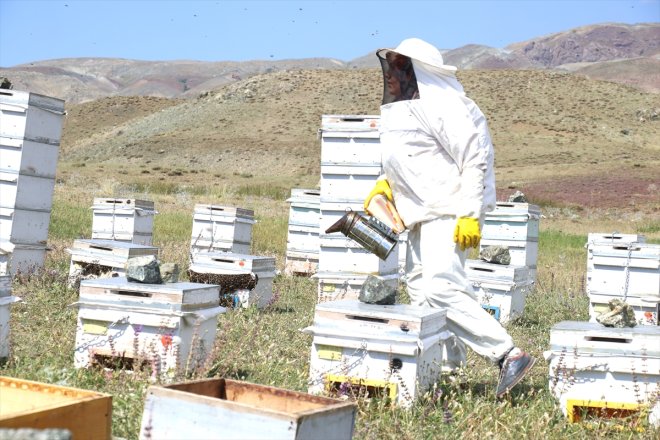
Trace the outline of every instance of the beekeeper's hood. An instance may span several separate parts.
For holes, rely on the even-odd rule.
[[[384,79],[383,105],[397,101],[420,98],[424,99],[433,98],[433,94],[438,91],[451,91],[464,94],[463,88],[455,77],[456,67],[444,64],[443,57],[439,50],[432,45],[418,38],[411,38],[402,41],[395,49],[378,49],[377,55],[381,63]],[[388,82],[389,76],[395,76],[399,81],[400,94],[393,94]]]

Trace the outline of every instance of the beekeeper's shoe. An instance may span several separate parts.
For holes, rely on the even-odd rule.
[[[534,364],[536,359],[527,353],[517,348],[514,348],[506,354],[501,364],[499,380],[496,392],[496,396],[498,399],[502,397],[512,388],[521,381]]]

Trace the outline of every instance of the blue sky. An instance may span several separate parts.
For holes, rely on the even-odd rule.
[[[80,57],[105,57],[144,60],[173,60],[232,61],[325,57],[348,61],[384,47],[395,47],[402,39],[415,36],[426,40],[442,49],[452,49],[473,43],[502,48],[509,44],[585,25],[608,22],[633,23],[660,22],[660,0],[471,0],[455,1],[445,0],[409,1],[309,0],[289,1],[187,0],[0,0],[0,67],[9,67],[19,64],[50,59]]]

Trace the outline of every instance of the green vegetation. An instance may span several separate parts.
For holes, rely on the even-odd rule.
[[[658,438],[659,430],[649,430],[645,420],[626,419],[616,422],[594,419],[587,423],[569,424],[549,391],[547,363],[543,359],[543,351],[549,349],[549,332],[552,325],[563,320],[588,320],[588,303],[583,284],[586,267],[586,234],[566,234],[557,229],[546,228],[541,221],[537,283],[532,293],[527,296],[525,315],[507,326],[516,342],[540,359],[530,376],[503,401],[497,401],[494,396],[498,370],[470,352],[463,385],[439,376],[436,387],[421,395],[411,410],[393,408],[380,398],[359,397],[355,439],[385,439],[582,438]],[[77,291],[67,286],[69,255],[61,250],[70,246],[73,239],[90,231],[91,214],[88,205],[56,201],[52,216],[50,245],[56,250],[49,253],[46,270],[35,274],[16,277],[12,292],[23,299],[11,307],[12,350],[8,363],[0,368],[0,374],[113,394],[113,436],[134,440],[138,436],[146,390],[153,380],[149,366],[136,371],[103,368],[75,369],[73,363],[77,315]],[[299,391],[306,391],[312,337],[299,331],[312,323],[317,294],[315,279],[277,275],[273,285],[275,301],[264,310],[250,309],[231,310],[219,316],[216,342],[208,361],[194,371],[180,371],[174,381],[213,377],[227,377]],[[179,263],[185,280],[192,218],[188,203],[185,208],[168,206],[155,217],[154,244],[161,247],[162,259]],[[281,199],[277,204],[260,211],[253,229],[253,254],[276,256],[282,269],[288,220],[287,204]],[[253,202],[242,198],[235,206],[245,206]],[[267,195],[259,204],[269,204]],[[589,226],[598,231],[597,223]]]

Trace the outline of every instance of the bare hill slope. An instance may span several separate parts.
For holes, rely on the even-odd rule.
[[[60,179],[98,178],[99,172],[146,185],[161,181],[192,187],[199,185],[223,185],[242,175],[246,183],[272,185],[286,190],[293,186],[317,185],[320,174],[320,143],[317,134],[323,114],[379,114],[382,80],[378,70],[315,70],[282,71],[259,75],[223,86],[199,98],[181,101],[151,98],[110,98],[68,107],[62,146]],[[530,192],[540,200],[545,198],[563,203],[611,206],[635,204],[658,209],[657,187],[660,183],[660,163],[659,126],[660,96],[617,84],[548,71],[493,71],[460,71],[466,91],[480,106],[489,119],[496,150],[498,186],[505,192],[521,189]],[[607,198],[618,193],[616,204]]]

